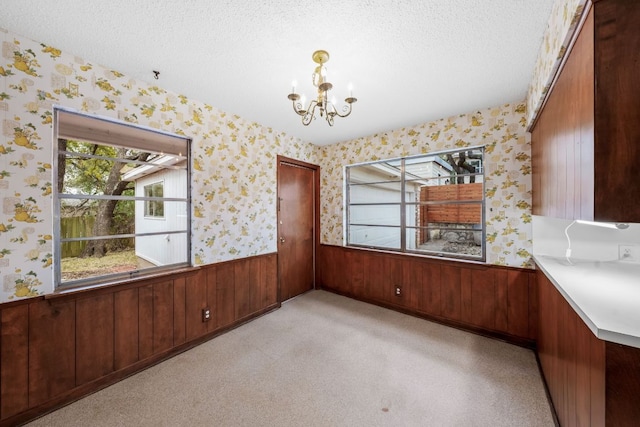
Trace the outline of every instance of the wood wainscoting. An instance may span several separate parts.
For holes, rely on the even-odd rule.
[[[105,287],[13,302],[0,305],[0,427],[23,423],[113,383],[196,345],[251,319],[278,307],[277,294],[277,254],[269,254],[200,267],[177,273]],[[205,320],[202,313],[205,308],[210,309],[210,318]]]
[[[486,335],[502,339],[518,345],[534,348],[537,335],[537,295],[534,270],[438,259],[408,254],[402,254],[326,245],[321,245],[318,253],[317,284],[323,289],[364,301]]]

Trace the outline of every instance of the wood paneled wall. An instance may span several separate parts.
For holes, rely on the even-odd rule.
[[[595,336],[556,288],[539,269],[537,275],[539,295],[539,328],[537,346],[541,368],[561,426],[637,426],[640,419],[640,406],[637,402],[640,394],[640,349],[600,340]]]
[[[204,267],[180,273],[113,286],[4,304],[0,308],[0,425],[13,425],[26,421],[114,382],[190,347],[244,321],[277,307],[277,254],[268,254]],[[202,309],[211,308],[211,319],[203,322]]]
[[[534,346],[537,328],[537,296],[534,270],[529,270],[433,259],[424,257],[326,245],[321,245],[318,252],[317,284],[324,289],[362,300],[466,329],[501,338],[520,345]],[[396,287],[400,287],[400,295],[396,295]]]

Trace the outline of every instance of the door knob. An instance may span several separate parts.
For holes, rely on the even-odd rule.
[[[284,237],[280,237],[280,242],[283,243],[285,242],[285,238]]]

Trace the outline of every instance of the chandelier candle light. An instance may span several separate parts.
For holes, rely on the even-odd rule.
[[[312,100],[306,110],[303,106],[304,100],[301,100],[301,96],[295,92],[295,83],[294,81],[292,92],[288,95],[288,99],[292,101],[294,111],[301,117],[303,125],[308,126],[315,117],[316,109],[319,110],[320,117],[324,117],[329,125],[333,126],[335,116],[342,117],[348,117],[352,110],[352,104],[358,100],[350,94],[345,100],[346,105],[343,106],[341,114],[335,107],[335,101],[331,102],[328,99],[328,91],[332,89],[333,85],[327,81],[325,64],[329,59],[329,52],[322,50],[318,50],[313,53],[312,60],[318,64],[312,76],[312,83],[317,89],[317,99]]]

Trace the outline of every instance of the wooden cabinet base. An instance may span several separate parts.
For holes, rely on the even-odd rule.
[[[545,381],[558,418],[561,425],[623,426],[637,426],[640,419],[640,407],[637,403],[637,398],[640,394],[640,349],[600,340],[591,331],[551,282],[542,272],[538,271],[538,283],[540,312],[537,351]]]

